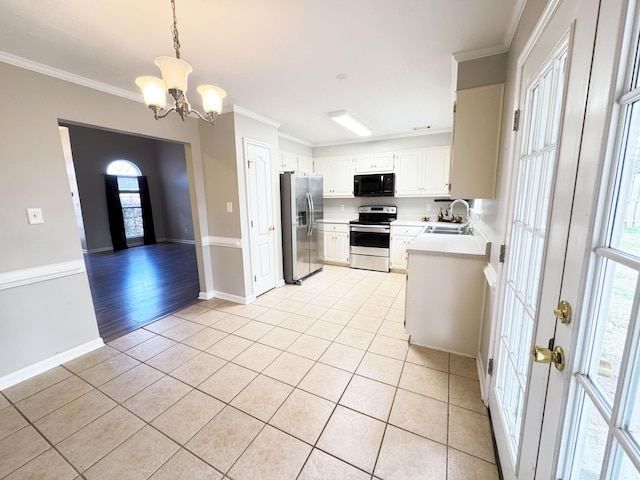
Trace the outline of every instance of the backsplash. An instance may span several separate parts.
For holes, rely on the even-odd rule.
[[[441,201],[437,201],[433,198],[378,197],[371,198],[358,197],[360,198],[324,198],[324,215],[325,219],[355,219],[358,215],[358,207],[365,205],[374,205],[397,206],[399,219],[419,221],[424,216],[430,216],[434,220],[437,216],[440,208],[445,209],[450,205],[451,200]],[[426,210],[429,204],[431,210]],[[457,205],[456,212],[460,208]]]

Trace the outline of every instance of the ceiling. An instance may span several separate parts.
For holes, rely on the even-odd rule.
[[[193,66],[188,96],[196,109],[200,101],[194,87],[202,83],[218,85],[227,91],[226,105],[237,105],[282,124],[279,131],[315,146],[356,141],[360,138],[331,121],[328,112],[347,109],[371,128],[375,138],[450,131],[452,123],[451,103],[454,86],[452,54],[465,51],[468,58],[507,51],[525,0],[175,0],[182,58]],[[141,98],[133,79],[141,75],[160,76],[152,60],[159,55],[175,55],[170,30],[172,19],[170,0],[3,0],[0,5],[0,61],[41,68],[65,79],[64,71],[75,75],[76,81],[133,98]],[[171,117],[162,121],[178,121]]]

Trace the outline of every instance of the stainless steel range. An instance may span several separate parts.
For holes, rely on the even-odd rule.
[[[389,272],[390,260],[390,223],[397,219],[397,208],[393,206],[361,206],[359,210],[359,219],[350,221],[350,255],[349,266],[353,268]]]

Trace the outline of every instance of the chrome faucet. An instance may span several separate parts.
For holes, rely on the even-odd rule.
[[[458,203],[462,203],[465,205],[466,209],[466,216],[464,222],[464,227],[467,231],[469,227],[469,223],[470,207],[468,203],[468,202],[463,199],[455,199],[450,205],[450,213],[453,218],[455,218],[454,211],[454,206]]]

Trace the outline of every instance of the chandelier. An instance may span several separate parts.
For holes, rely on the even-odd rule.
[[[176,57],[161,56],[156,58],[154,62],[161,72],[162,78],[144,76],[136,78],[135,83],[141,88],[145,102],[149,108],[153,110],[156,120],[167,116],[170,112],[174,111],[179,114],[183,121],[187,115],[195,116],[208,123],[213,125],[222,108],[222,99],[226,96],[226,92],[221,88],[210,85],[202,85],[197,88],[198,93],[202,96],[204,115],[193,109],[187,100],[186,95],[188,84],[187,76],[194,70],[190,64],[180,59],[180,46],[175,9],[175,0],[170,0],[173,14],[173,23],[171,28]],[[173,107],[165,109],[167,91],[174,101]]]

